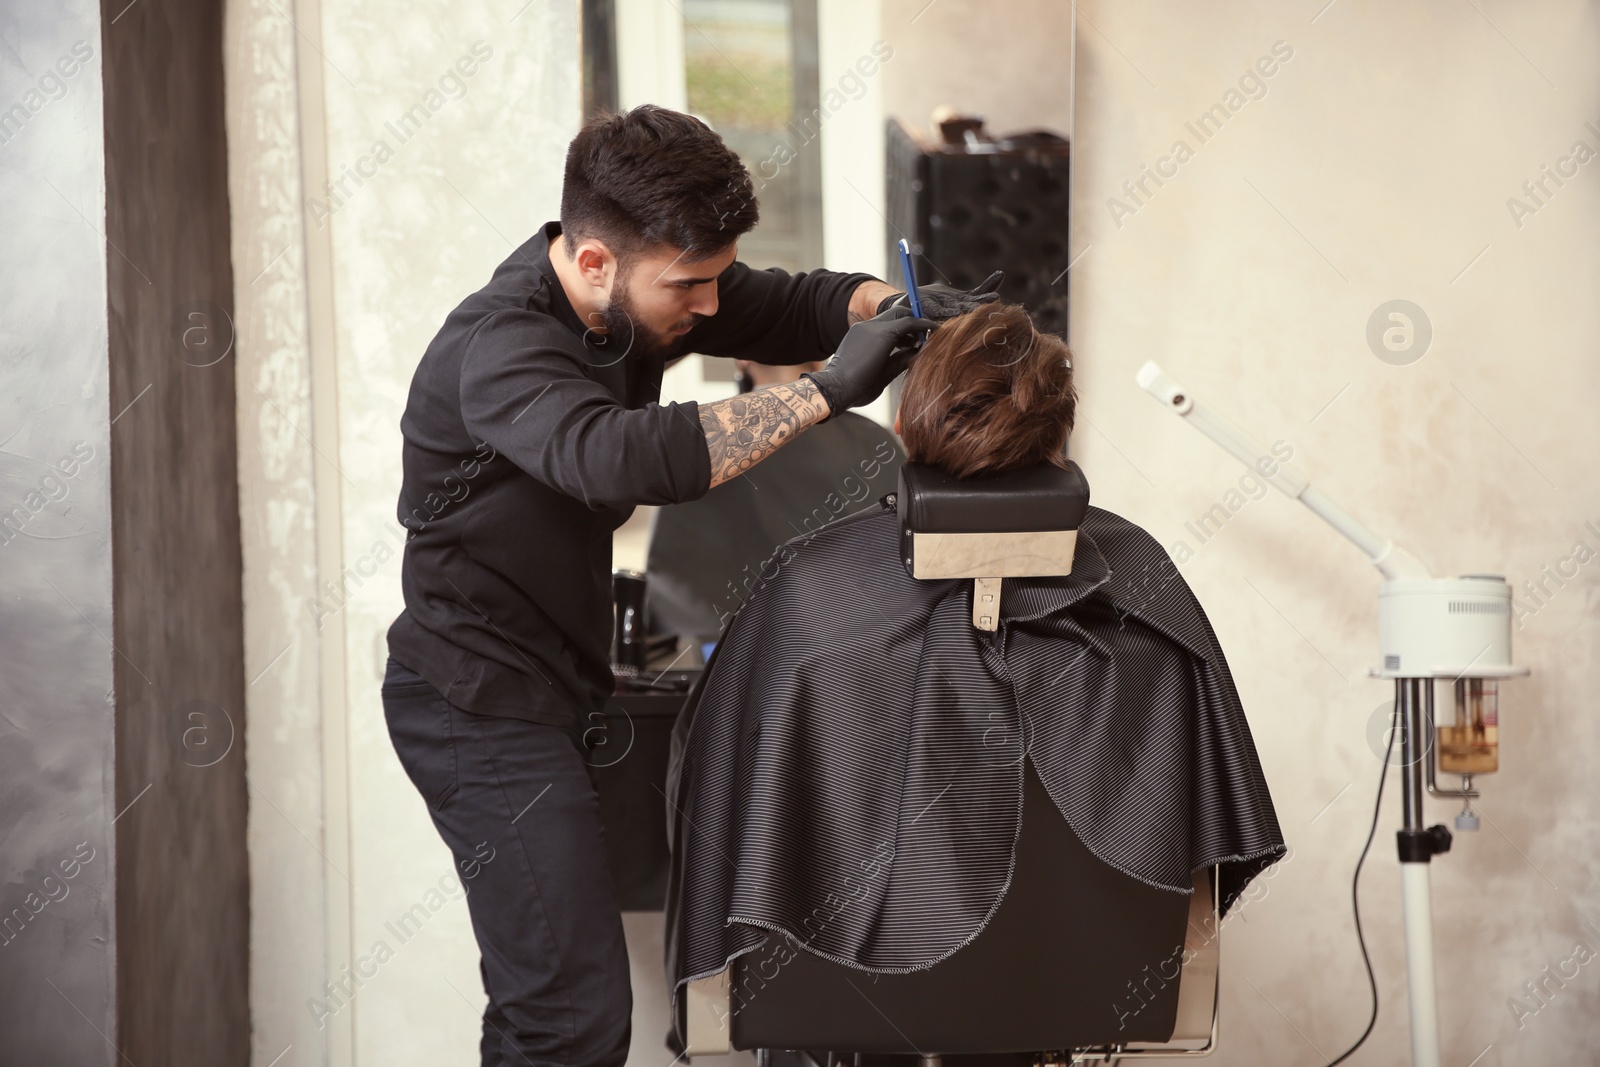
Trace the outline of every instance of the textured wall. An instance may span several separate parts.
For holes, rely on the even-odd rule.
[[[245,834],[244,689],[226,156],[222,106],[221,3],[166,6],[107,0],[105,12],[106,237],[114,252],[108,260],[111,439],[116,665],[116,800],[123,813],[117,824],[117,909],[118,1045],[131,1062],[195,1066],[244,1062],[248,1047],[248,885]]]
[[[399,488],[400,418],[413,369],[446,314],[539,226],[558,215],[561,168],[579,117],[576,5],[568,0],[507,4],[478,0],[450,5],[448,19],[434,0],[396,4],[371,0],[322,0],[328,62],[347,75],[326,80],[328,173],[335,180],[361,167],[374,175],[361,183],[346,181],[337,202],[325,195],[308,205],[310,224],[330,227],[338,362],[340,467],[353,477],[341,487],[345,563],[355,576],[341,602],[325,600],[325,610],[339,611],[346,637],[353,948],[358,963],[384,945],[394,953],[360,990],[353,1004],[356,1063],[428,1064],[458,1061],[475,1044],[484,997],[477,967],[477,951],[459,889],[439,900],[439,884],[454,873],[452,861],[392,751],[378,696],[385,632],[401,607],[395,503]],[[401,943],[387,926],[420,903],[430,912],[425,927]],[[393,153],[385,162],[362,167],[381,144]],[[425,1012],[431,1025],[420,1031],[408,1024]]]
[[[1002,6],[967,0],[882,0],[881,36],[897,51],[894,59],[884,65],[882,76],[883,112],[930,133],[932,109],[945,104],[986,117],[989,131],[999,134],[1040,126],[1064,134],[1069,130],[1072,82],[1071,31],[1074,5],[1056,0],[1010,0]]]
[[[445,314],[538,226],[558,213],[561,161],[579,118],[576,5],[542,0],[526,5],[301,1],[297,34],[270,0],[230,0],[227,57],[241,378],[239,463],[246,576],[250,694],[251,856],[258,885],[271,878],[275,892],[256,894],[252,923],[254,1062],[264,1066],[292,1047],[296,1063],[441,1063],[475,1046],[482,1001],[475,946],[459,890],[441,896],[437,887],[453,864],[392,752],[378,698],[385,630],[399,609],[398,422],[412,370]],[[420,902],[430,911],[422,930],[400,943],[387,925]]]
[[[100,14],[89,0],[70,0],[56,5],[5,4],[0,19],[0,200],[4,206],[6,253],[0,265],[0,349],[8,374],[0,408],[0,581],[5,591],[0,619],[0,977],[0,1063],[18,1066],[112,1064],[118,1056],[101,1034],[115,1035],[114,983],[113,696],[110,409],[107,388],[105,196],[102,131]]]
[[[1600,254],[1600,163],[1562,163],[1579,140],[1600,151],[1600,28],[1594,6],[1570,2],[1395,5],[1343,3],[1080,6],[1072,334],[1083,400],[1074,446],[1100,504],[1139,520],[1179,556],[1231,659],[1293,855],[1225,933],[1222,1064],[1323,1064],[1362,1032],[1369,1000],[1349,910],[1349,879],[1371,818],[1389,685],[1364,677],[1376,654],[1376,571],[1305,509],[1276,494],[1254,501],[1242,467],[1134,386],[1133,373],[1149,358],[1265,441],[1283,440],[1315,483],[1443,573],[1505,572],[1520,601],[1516,656],[1534,675],[1503,686],[1501,773],[1481,780],[1483,827],[1433,864],[1444,1060],[1449,1064],[1592,1063],[1600,1049],[1600,964],[1573,960],[1577,943],[1600,950],[1600,803],[1592,778],[1600,747],[1592,694],[1600,676],[1596,551],[1600,546],[1600,485],[1596,480]],[[1398,867],[1393,841],[1400,813],[1392,776],[1361,897],[1384,1009],[1360,1065],[1409,1063]],[[1372,313],[1393,298],[1416,303],[1431,322],[1431,345],[1408,365],[1383,361],[1366,340]],[[1568,171],[1527,215],[1507,205],[1546,165]],[[1227,524],[1202,540],[1186,525],[1223,502]],[[1219,102],[1225,121],[1203,141],[1186,126]],[[1568,977],[1534,1001],[1524,987],[1546,968]],[[1429,818],[1449,822],[1456,805],[1429,802]],[[1263,55],[1271,76],[1241,81]],[[1125,187],[1159,165],[1168,177]]]
[[[310,349],[307,316],[307,257],[302,210],[300,98],[296,66],[301,39],[276,0],[228,0],[225,51],[235,304],[239,505],[244,570],[247,725],[244,739],[251,807],[248,834],[252,884],[250,982],[253,1031],[250,1063],[265,1067],[291,1050],[297,1067],[328,1063],[328,1031],[306,1007],[328,977],[328,890],[349,864],[325,858],[322,724],[317,633],[305,608],[317,594],[315,479],[320,460],[313,438]]]

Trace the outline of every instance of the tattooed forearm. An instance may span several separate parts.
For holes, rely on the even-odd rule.
[[[700,421],[707,440],[711,467],[711,485],[715,486],[743,474],[808,427],[828,416],[830,410],[813,381],[803,377],[792,383],[769,386],[713,403],[700,405]]]

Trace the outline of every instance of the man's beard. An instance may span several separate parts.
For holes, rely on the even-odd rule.
[[[663,364],[683,354],[687,341],[687,334],[676,336],[656,333],[643,323],[643,319],[634,304],[627,286],[628,272],[619,275],[613,286],[613,294],[607,305],[599,312],[604,336],[590,340],[612,360],[620,360],[624,355],[654,364]]]

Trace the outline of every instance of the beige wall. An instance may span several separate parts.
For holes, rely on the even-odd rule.
[[[1376,654],[1376,571],[1306,510],[1276,494],[1244,506],[1204,545],[1184,527],[1235,488],[1244,469],[1134,386],[1134,371],[1149,358],[1263,439],[1289,442],[1301,469],[1369,524],[1407,545],[1438,573],[1505,572],[1531,608],[1522,585],[1573,552],[1575,541],[1600,550],[1600,483],[1595,480],[1599,258],[1600,162],[1586,165],[1518,228],[1506,202],[1580,140],[1599,151],[1600,32],[1593,6],[1570,3],[1393,6],[1346,1],[1329,6],[1244,3],[1151,6],[1097,2],[1080,5],[1072,298],[1082,417],[1072,444],[1100,504],[1143,523],[1165,544],[1195,550],[1181,569],[1210,613],[1242,693],[1293,858],[1225,934],[1221,1065],[1324,1063],[1361,1033],[1368,995],[1350,916],[1349,878],[1370,821],[1379,766],[1368,728],[1391,689],[1364,676]],[[1591,1062],[1600,1046],[1600,964],[1591,963],[1541,1009],[1520,987],[1570,958],[1578,940],[1600,950],[1599,854],[1600,796],[1592,782],[1600,741],[1590,694],[1600,679],[1599,565],[1584,566],[1515,632],[1517,658],[1535,673],[1503,687],[1502,773],[1484,780],[1483,828],[1433,864],[1444,1062],[1478,1065]],[[1356,1064],[1409,1063],[1395,831],[1400,812],[1392,778],[1363,883],[1364,918],[1384,1004],[1376,1032]],[[1396,297],[1422,306],[1434,328],[1431,349],[1411,366],[1380,362],[1364,339],[1369,315]],[[1294,53],[1206,144],[1185,129],[1280,40]],[[1194,154],[1138,205],[1121,188],[1180,141]],[[1449,822],[1454,806],[1430,801],[1429,818]],[[1529,1010],[1517,1025],[1507,1000],[1521,995]]]
[[[322,763],[324,726],[319,694],[320,646],[304,605],[316,593],[317,575],[316,469],[331,470],[314,443],[307,313],[307,258],[301,214],[301,160],[295,29],[270,0],[229,0],[224,41],[235,308],[235,345],[241,540],[244,565],[246,711],[244,736],[249,806],[251,1063],[263,1066],[292,1048],[298,1064],[327,1064],[327,1031],[318,1028],[304,1003],[328,976],[327,881],[349,866],[340,856],[326,857]]]
[[[895,48],[895,60],[884,65],[882,83],[884,112],[924,131],[931,131],[930,114],[941,104],[986,117],[988,129],[997,135],[1040,126],[1066,135],[1071,128],[1073,5],[1065,0],[1007,0],[1002,4],[965,0],[882,0],[882,37]]]
[[[578,120],[576,6],[564,0],[454,4],[300,0],[292,27],[280,2],[235,0],[229,6],[229,128],[239,329],[240,463],[246,578],[251,798],[253,1062],[311,1064],[460,1062],[476,1045],[483,999],[473,938],[449,854],[392,752],[379,701],[385,630],[399,610],[399,420],[411,372],[445,314],[538,226],[558,213],[561,165]],[[429,920],[403,943],[385,926],[421,902]],[[323,982],[348,978],[349,967],[362,979],[347,1007],[328,998]],[[426,120],[397,132],[402,116],[421,103]]]
[[[353,945],[359,959],[381,942],[395,953],[354,1002],[356,1064],[459,1063],[476,1044],[484,998],[473,937],[453,862],[394,754],[378,699],[386,630],[400,610],[399,557],[379,559],[396,544],[395,502],[399,491],[400,418],[415,365],[447,313],[540,225],[557,216],[565,148],[579,125],[576,4],[559,0],[537,0],[513,21],[518,5],[476,0],[448,7],[420,1],[400,8],[383,0],[322,0],[329,61],[347,71],[356,85],[327,81],[329,173],[354,165],[382,139],[395,155],[330,218],[337,339],[341,463],[353,477],[341,490],[345,564],[369,557],[374,571],[341,611],[346,634]],[[474,72],[404,144],[389,130],[462,59]],[[440,882],[454,890],[418,933],[402,943],[386,928],[419,903],[434,909]]]

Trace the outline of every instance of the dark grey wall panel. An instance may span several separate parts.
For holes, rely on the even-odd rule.
[[[0,1064],[34,1067],[115,1063],[115,1037],[112,818],[113,706],[110,419],[108,396],[99,11],[93,2],[14,3],[0,4],[0,359],[6,371],[0,397],[0,897]]]
[[[111,430],[115,638],[122,655],[116,663],[116,790],[118,805],[135,804],[117,824],[117,908],[118,1042],[131,1063],[194,1067],[248,1063],[248,883],[243,735],[243,644],[231,314],[232,298],[221,53],[223,2],[207,0],[178,4],[105,0],[106,239],[122,252],[108,259],[111,410],[131,405]]]

